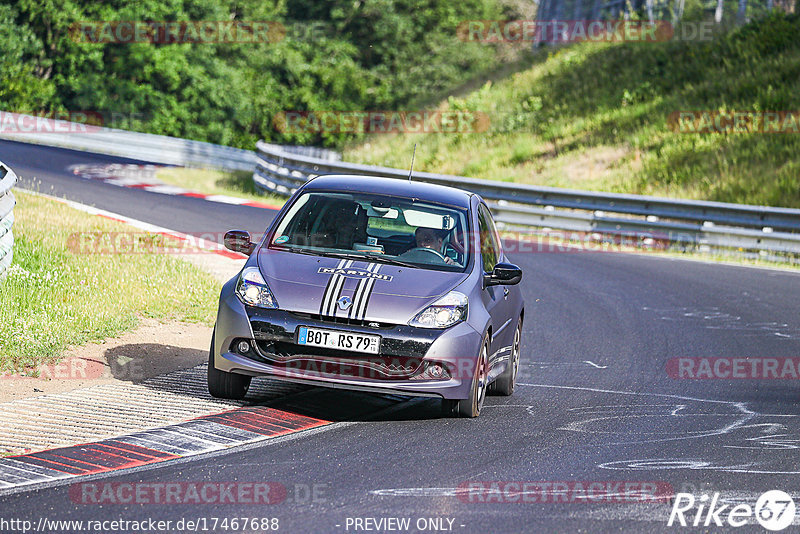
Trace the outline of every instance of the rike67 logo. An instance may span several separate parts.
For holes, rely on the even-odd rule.
[[[757,500],[754,507],[745,503],[733,505],[720,503],[720,493],[714,493],[711,497],[705,494],[698,498],[689,493],[676,493],[673,505],[668,522],[668,526],[678,525],[683,527],[692,526],[697,527],[722,526],[739,527],[752,523],[754,518],[763,528],[772,531],[781,531],[791,525],[795,519],[796,509],[795,503],[790,495],[780,490],[772,490],[764,493]]]

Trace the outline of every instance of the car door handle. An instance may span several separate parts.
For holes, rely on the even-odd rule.
[[[506,299],[508,298],[509,292],[508,288],[504,288],[503,291],[504,299]]]

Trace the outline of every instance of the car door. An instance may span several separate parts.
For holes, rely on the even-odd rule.
[[[483,303],[490,315],[492,326],[492,338],[489,362],[491,368],[497,362],[508,356],[513,336],[512,313],[508,287],[501,285],[486,286],[482,291]],[[478,208],[478,222],[481,252],[481,263],[484,274],[489,274],[497,263],[502,261],[503,254],[497,231],[491,214],[486,206],[482,202]]]

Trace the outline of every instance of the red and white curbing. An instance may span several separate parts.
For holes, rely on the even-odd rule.
[[[328,425],[329,421],[263,406],[251,406],[200,417],[186,422],[80,445],[65,447],[0,459],[0,493],[20,487],[126,469],[183,458],[257,442]]]
[[[164,166],[157,165],[116,164],[77,164],[67,167],[72,173],[83,178],[100,181],[122,187],[145,190],[151,192],[168,195],[203,199],[212,202],[253,207],[274,210],[279,210],[281,206],[273,204],[224,195],[211,195],[190,190],[177,186],[166,184],[156,179],[156,172]]]

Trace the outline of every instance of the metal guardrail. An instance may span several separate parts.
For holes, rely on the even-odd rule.
[[[15,126],[11,128],[0,128],[0,138],[4,139],[138,159],[156,163],[185,166],[208,166],[222,169],[251,171],[256,161],[256,154],[252,151],[208,143],[166,136],[93,126],[72,122],[13,113],[0,112],[0,124]]]
[[[298,155],[307,156],[333,162],[341,161],[341,154],[333,150],[310,146],[282,145],[272,145],[277,146],[284,151],[287,152]]]
[[[0,139],[23,142],[137,159],[155,163],[184,166],[206,166],[229,170],[252,171],[257,159],[255,152],[221,145],[166,136],[93,126],[67,121],[0,111]],[[281,145],[282,149],[291,153],[332,161],[339,161],[341,157],[338,152],[317,147]]]
[[[637,195],[584,191],[526,185],[415,171],[413,180],[457,187],[480,194],[489,204],[498,222],[505,228],[542,228],[611,236],[634,236],[639,240],[653,239],[675,243],[683,247],[739,249],[767,253],[771,259],[786,260],[781,254],[800,254],[800,210],[796,209],[663,198]],[[309,179],[323,174],[353,174],[407,179],[409,171],[384,167],[329,161],[288,152],[276,145],[257,142],[258,157],[253,178],[255,185],[272,193],[288,196]]]
[[[0,162],[0,279],[3,278],[13,259],[13,244],[14,244],[12,227],[14,222],[14,216],[13,209],[16,203],[14,196],[11,189],[15,185],[17,178],[15,174],[11,169]]]

